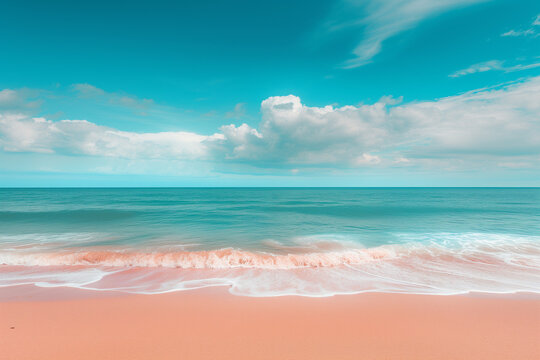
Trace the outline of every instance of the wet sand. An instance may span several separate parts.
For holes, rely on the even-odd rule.
[[[226,290],[216,288],[156,295],[128,295],[95,292],[91,294],[82,290],[39,289],[32,287],[0,288],[0,359],[245,359],[532,359],[540,359],[540,299],[537,295],[469,296],[439,296],[384,294],[363,294],[322,298],[288,297],[252,298],[229,295]]]

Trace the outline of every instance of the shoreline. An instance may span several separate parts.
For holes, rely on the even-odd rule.
[[[485,298],[518,299],[527,299],[540,301],[540,293],[527,291],[505,292],[500,293],[480,291],[472,291],[452,294],[436,293],[406,293],[378,291],[378,290],[355,293],[339,293],[317,296],[297,294],[284,294],[268,296],[257,296],[239,295],[229,291],[230,286],[222,285],[213,285],[204,287],[180,290],[167,291],[160,293],[139,293],[119,290],[101,289],[90,289],[67,286],[38,286],[34,284],[21,284],[16,285],[0,287],[0,304],[14,302],[32,302],[78,300],[102,298],[107,298],[141,296],[159,296],[177,294],[189,293],[193,292],[202,294],[209,293],[242,298],[263,299],[295,298],[306,299],[320,299],[338,297],[360,296],[365,295],[383,295],[435,297],[462,297]]]
[[[20,298],[11,288],[13,299],[0,302],[0,347],[6,359],[272,359],[280,358],[307,359],[540,359],[540,343],[536,340],[540,330],[540,301],[537,294],[500,295],[494,294],[446,295],[424,295],[372,293],[315,298],[292,296],[261,298],[235,296],[228,293],[225,288],[210,288],[162,294],[145,295],[93,292],[77,289],[39,288],[27,286],[18,290]],[[24,300],[33,290],[41,295],[28,301]],[[0,293],[5,295],[6,287]]]

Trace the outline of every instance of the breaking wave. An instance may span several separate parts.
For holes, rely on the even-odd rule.
[[[366,261],[383,259],[394,255],[390,249],[376,248],[377,249],[354,250],[323,253],[289,254],[281,255],[265,253],[260,253],[234,249],[223,249],[207,251],[191,251],[152,253],[117,251],[83,251],[54,253],[22,254],[0,254],[0,263],[7,265],[40,266],[90,266],[94,265],[110,267],[161,267],[187,269],[217,269],[240,268],[275,269],[292,269],[309,267],[316,268],[358,264]]]
[[[492,293],[540,292],[540,239],[536,237],[524,237],[495,234],[426,234],[424,239],[407,242],[408,235],[404,234],[402,244],[363,248],[348,242],[323,240],[302,243],[294,246],[273,242],[265,244],[274,251],[252,251],[232,248],[194,251],[161,249],[89,248],[62,248],[51,249],[41,246],[16,246],[0,249],[0,286],[31,284],[39,286],[66,286],[97,290],[113,290],[134,293],[158,293],[214,286],[228,286],[233,294],[251,296],[271,296],[288,295],[325,296],[373,291],[432,294],[452,294],[476,291]]]

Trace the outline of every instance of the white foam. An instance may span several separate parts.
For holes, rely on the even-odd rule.
[[[59,252],[44,252],[40,249],[0,249],[0,287],[21,284],[34,284],[38,286],[66,286],[97,290],[112,290],[147,294],[186,290],[212,286],[227,286],[233,294],[247,296],[279,296],[284,295],[325,296],[366,292],[388,292],[444,295],[471,292],[504,293],[527,292],[540,293],[540,237],[494,234],[469,234],[424,234],[422,239],[413,234],[398,234],[405,244],[364,249],[339,243],[313,244],[310,240],[300,244],[301,249],[278,244],[279,251],[291,251],[288,253],[274,254],[233,249],[224,249],[208,251],[168,251],[145,252],[140,250],[112,249],[101,250],[83,249]]]

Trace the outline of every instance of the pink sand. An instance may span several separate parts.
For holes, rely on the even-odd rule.
[[[276,298],[253,298],[233,296],[222,289],[212,289],[156,295],[114,295],[85,297],[80,291],[39,290],[39,300],[20,301],[33,291],[27,288],[9,301],[0,302],[0,359],[249,359],[529,359],[540,359],[540,299],[536,296],[437,296],[382,294],[364,294],[323,298],[282,297]]]

